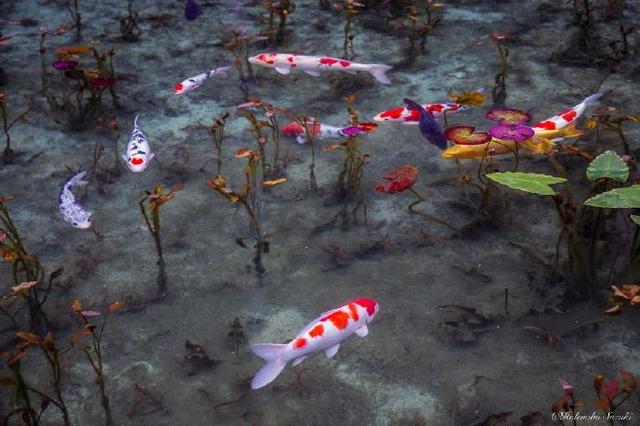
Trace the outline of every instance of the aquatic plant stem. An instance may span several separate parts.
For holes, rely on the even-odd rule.
[[[412,192],[417,199],[408,206],[408,210],[413,213],[427,218],[448,228],[456,232],[460,232],[460,229],[437,217],[428,213],[423,212],[416,209],[415,207],[425,201],[427,200],[411,186],[408,191]]]
[[[148,229],[153,238],[158,258],[157,264],[159,269],[157,280],[158,288],[160,296],[165,296],[167,291],[167,279],[166,268],[161,241],[160,232],[160,228],[159,211],[158,207],[151,208],[151,220],[148,216],[145,205],[146,198],[144,198],[139,202],[140,210]]]

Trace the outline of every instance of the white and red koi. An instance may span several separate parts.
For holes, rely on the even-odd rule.
[[[589,106],[597,104],[599,100],[603,95],[602,93],[596,93],[586,98],[579,104],[557,115],[551,117],[532,126],[537,136],[550,137],[548,134],[563,128],[577,121]]]
[[[409,109],[405,107],[396,108],[384,111],[374,116],[373,120],[379,122],[398,124],[419,125],[420,114],[417,109]],[[425,110],[430,113],[433,118],[441,118],[446,112],[447,114],[456,113],[465,110],[465,107],[456,103],[435,103],[433,104],[426,104],[422,105]]]
[[[147,138],[137,123],[138,121],[138,115],[135,116],[134,123],[134,127],[129,142],[128,142],[126,154],[123,154],[122,157],[131,171],[135,173],[139,173],[145,170],[155,155],[151,150]]]
[[[342,138],[352,136],[356,136],[361,133],[367,133],[375,131],[377,127],[377,123],[366,122],[344,127],[339,127],[323,124],[322,123],[308,124],[308,131],[315,137],[319,139],[336,138]],[[282,127],[281,131],[283,135],[287,136],[294,137],[299,144],[306,144],[307,142],[305,128],[297,122],[291,122]]]
[[[328,57],[299,55],[279,53],[262,53],[249,58],[249,62],[253,64],[269,68],[274,68],[278,73],[286,75],[293,70],[301,70],[310,75],[318,77],[322,71],[329,71],[344,72],[352,74],[359,72],[366,72],[370,74],[378,81],[384,84],[390,84],[391,82],[385,73],[393,67],[382,64],[365,64],[348,61],[343,59]]]
[[[179,83],[174,86],[174,94],[180,94],[185,93],[199,87],[206,81],[216,75],[221,75],[226,73],[230,68],[230,66],[223,66],[225,67],[216,68],[206,72],[187,79]]]
[[[75,186],[84,186],[89,183],[84,178],[87,172],[84,171],[77,174],[68,181],[64,185],[60,192],[58,201],[59,203],[59,208],[64,220],[76,228],[81,229],[87,229],[91,227],[91,222],[90,217],[92,213],[87,211],[77,202],[72,190]]]
[[[272,382],[282,371],[289,361],[293,361],[293,366],[298,365],[309,356],[323,351],[329,359],[337,353],[341,342],[354,333],[362,337],[368,334],[367,324],[372,321],[379,309],[378,303],[371,299],[360,298],[336,309],[323,313],[300,331],[293,340],[286,344],[252,344],[250,349],[267,363],[257,372],[251,383],[252,389],[258,389]]]

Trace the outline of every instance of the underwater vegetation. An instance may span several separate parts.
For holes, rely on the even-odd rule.
[[[508,1],[486,2],[472,0],[152,1],[9,0],[0,4],[0,115],[4,145],[0,174],[0,425],[166,424],[489,425],[591,424],[579,415],[594,412],[611,425],[634,424],[623,416],[638,412],[637,373],[640,290],[640,121],[637,82],[640,70],[640,3],[629,0]],[[122,123],[134,123],[125,148]]]

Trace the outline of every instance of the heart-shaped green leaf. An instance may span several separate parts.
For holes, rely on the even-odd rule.
[[[632,186],[620,188],[616,188],[606,192],[597,195],[585,201],[585,205],[587,206],[603,208],[640,208],[640,185],[632,185]]]
[[[535,194],[552,196],[557,194],[549,185],[562,183],[566,182],[566,179],[549,175],[533,173],[515,172],[498,172],[485,175],[490,179],[513,189]]]
[[[602,178],[608,178],[623,183],[628,179],[629,173],[629,169],[625,161],[614,151],[608,150],[595,158],[589,165],[586,173],[589,180],[593,181]]]

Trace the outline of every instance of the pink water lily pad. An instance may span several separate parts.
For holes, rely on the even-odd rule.
[[[475,126],[458,125],[449,127],[444,132],[444,137],[455,144],[464,145],[476,145],[485,143],[491,141],[491,136],[485,132],[475,132]]]
[[[524,112],[516,109],[502,108],[494,109],[486,113],[485,117],[490,120],[498,121],[502,124],[520,124],[528,122],[531,120],[531,116]]]

